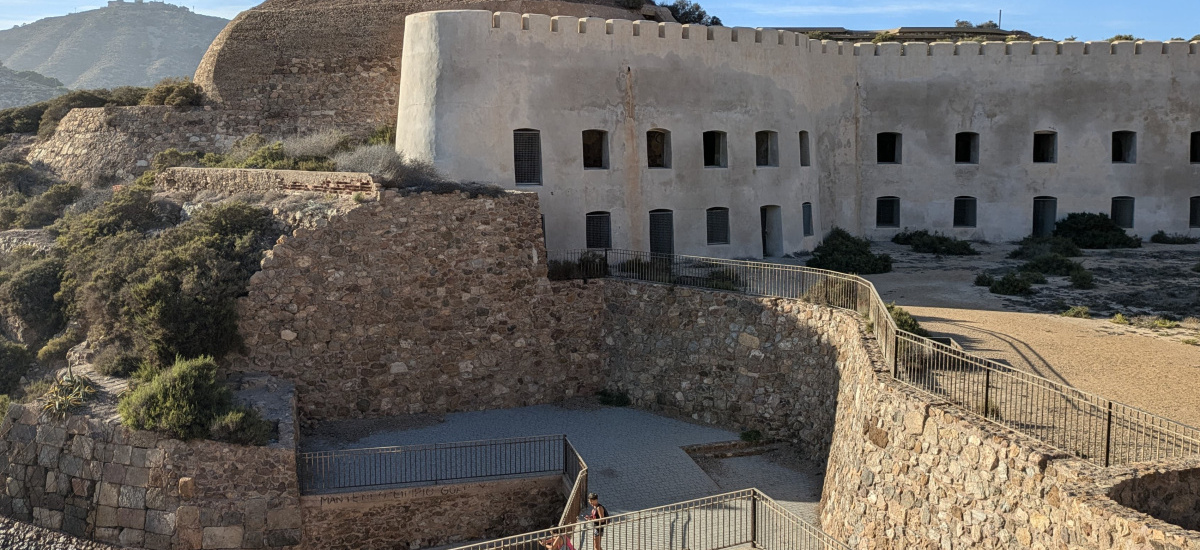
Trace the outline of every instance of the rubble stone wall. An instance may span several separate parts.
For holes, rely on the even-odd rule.
[[[300,417],[306,421],[505,408],[555,402],[603,387],[601,345],[594,332],[603,301],[597,284],[547,281],[536,194],[510,193],[498,198],[471,199],[462,194],[402,196],[384,191],[379,201],[362,205],[315,231],[299,229],[271,249],[239,304],[239,329],[246,343],[247,355],[232,361],[234,371],[267,373],[296,383]]]
[[[561,475],[538,478],[411,488],[343,494],[302,496],[304,524],[304,549],[346,549],[365,550],[401,548],[431,548],[459,542],[490,539],[554,527],[566,503]]]
[[[233,193],[277,190],[352,195],[360,192],[366,197],[374,197],[380,189],[369,174],[361,173],[242,169],[186,168],[171,168],[156,176],[155,184],[156,190],[191,192],[209,190]]]

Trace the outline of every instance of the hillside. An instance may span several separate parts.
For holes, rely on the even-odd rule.
[[[0,62],[13,69],[34,71],[58,79],[71,89],[107,88],[130,85],[150,85],[166,77],[192,76],[211,42],[229,21],[224,19],[192,13],[187,8],[161,3],[110,2],[109,7],[44,19],[8,30],[0,31]]]
[[[0,65],[0,109],[26,105],[51,99],[67,92],[67,90],[53,80],[37,74],[18,72]]]

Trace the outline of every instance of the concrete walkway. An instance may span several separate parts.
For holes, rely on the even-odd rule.
[[[589,465],[589,487],[613,513],[634,511],[751,487],[756,487],[806,519],[812,519],[823,479],[756,457],[722,460],[730,467],[720,468],[719,484],[680,447],[737,440],[739,433],[692,424],[633,409],[592,406],[582,407],[536,406],[525,408],[449,414],[442,422],[415,428],[378,431],[356,440],[311,439],[304,445],[307,451],[441,443],[556,434],[565,434]],[[321,428],[322,433],[336,433],[337,425]]]

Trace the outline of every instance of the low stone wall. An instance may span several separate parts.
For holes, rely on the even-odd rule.
[[[179,441],[148,432],[127,430],[115,420],[76,415],[60,419],[41,414],[39,405],[12,405],[0,428],[0,478],[6,490],[0,497],[0,514],[85,539],[153,550],[287,548],[301,542],[301,518],[296,470],[294,430],[281,421],[280,442],[264,447],[240,446],[211,441]],[[281,390],[290,398],[290,386]]]
[[[217,191],[231,193],[277,190],[352,195],[359,193],[374,199],[380,189],[369,174],[361,173],[276,170],[195,168],[171,168],[156,176],[155,184],[156,190],[192,192],[201,191]]]
[[[1193,531],[1200,531],[1200,459],[1192,458],[1169,464],[1162,464],[1151,467],[1133,467],[1114,476],[1115,485],[1107,492],[1112,499],[1125,506],[1166,522]]]
[[[847,314],[801,302],[652,284],[606,282],[604,286],[604,336],[610,387],[628,394],[636,406],[738,430],[757,429],[769,438],[793,441],[812,467],[823,468],[834,429],[840,349],[842,336],[857,338],[857,334],[839,329],[858,324]]]
[[[59,532],[46,529],[0,516],[0,547],[9,550],[115,550],[120,547],[81,539]]]
[[[601,317],[602,298],[598,285],[548,282],[536,194],[510,193],[498,198],[471,199],[462,194],[406,196],[384,191],[379,201],[362,205],[315,231],[300,229],[273,247],[250,282],[247,296],[239,301],[239,326],[248,354],[232,360],[232,370],[265,373],[296,383],[300,417],[306,421],[504,408],[555,402],[602,387],[605,378],[595,320]]]
[[[428,548],[466,541],[495,538],[548,528],[555,525],[566,503],[561,476],[339,494],[302,496],[304,524],[304,549],[342,549],[365,550],[401,548]]]

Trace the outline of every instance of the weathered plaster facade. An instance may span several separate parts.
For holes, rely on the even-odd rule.
[[[1011,241],[1032,233],[1034,197],[1056,197],[1058,217],[1077,211],[1110,212],[1114,196],[1135,198],[1132,233],[1189,232],[1190,198],[1200,196],[1200,165],[1190,151],[1200,100],[1188,91],[1200,85],[1200,42],[1000,42],[851,44],[807,39],[804,35],[768,29],[691,27],[678,24],[466,11],[416,13],[407,19],[401,81],[398,150],[431,161],[452,177],[538,191],[542,200],[549,249],[585,248],[585,215],[590,212],[610,212],[613,248],[650,249],[649,212],[663,208],[674,212],[674,252],[725,257],[774,255],[810,248],[834,225],[874,239],[888,238],[905,227],[936,230],[964,238]],[[513,131],[539,130],[541,184],[517,185]],[[586,129],[607,131],[607,169],[584,169],[581,135]],[[649,168],[647,130],[670,130],[670,168]],[[715,207],[729,208],[729,244],[708,244],[705,211]],[[706,167],[702,133],[725,132],[725,166]],[[1134,162],[1113,162],[1112,133],[1136,132]],[[1034,133],[1057,132],[1053,163],[1034,162]],[[876,136],[887,131],[901,134],[897,162],[880,162]],[[960,195],[976,202],[973,227],[955,227],[954,202]],[[877,223],[878,198],[899,197],[899,219]],[[970,158],[956,163],[956,133],[977,133]],[[758,158],[756,132],[775,132],[774,154]],[[802,204],[811,203],[813,236],[805,235]],[[802,156],[800,132],[807,132],[808,152]]]

